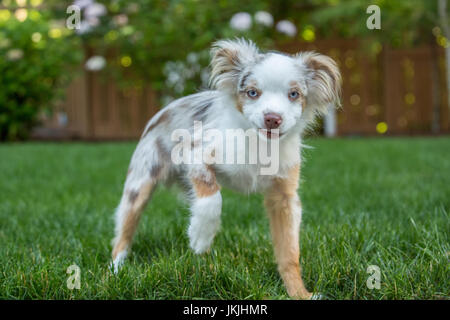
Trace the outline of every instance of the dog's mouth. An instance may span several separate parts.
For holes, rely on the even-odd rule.
[[[284,134],[280,132],[279,129],[272,129],[274,130],[268,129],[260,129],[262,128],[258,129],[258,133],[265,138],[270,139],[278,139]]]

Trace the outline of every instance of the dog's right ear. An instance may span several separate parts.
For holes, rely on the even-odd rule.
[[[340,99],[342,78],[337,64],[333,59],[327,56],[313,52],[301,52],[294,56],[294,58],[305,66],[309,75],[307,81],[308,88],[307,103],[316,109],[320,113],[326,113],[330,104],[334,106],[340,105]]]
[[[214,89],[233,91],[237,90],[237,85],[240,76],[244,71],[244,70],[255,63],[260,55],[259,51],[255,44],[251,41],[248,40],[242,39],[230,40],[222,40],[214,43],[211,50],[211,54],[212,58],[211,63],[210,87]]]

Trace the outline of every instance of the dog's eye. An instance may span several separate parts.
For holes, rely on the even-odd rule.
[[[253,89],[251,89],[247,91],[247,96],[253,99],[257,98],[259,96],[259,92],[258,94],[257,90]]]
[[[289,93],[289,97],[291,100],[295,100],[299,97],[299,93],[296,91],[290,91]]]

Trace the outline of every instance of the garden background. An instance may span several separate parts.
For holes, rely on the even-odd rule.
[[[182,299],[193,298],[236,299],[287,299],[286,293],[277,272],[271,247],[269,228],[260,195],[243,195],[224,189],[223,225],[210,254],[198,257],[189,250],[186,230],[190,212],[174,188],[158,188],[140,223],[132,253],[123,272],[114,277],[109,269],[114,209],[118,203],[130,158],[145,124],[154,113],[174,99],[207,87],[210,43],[222,38],[245,37],[254,40],[262,49],[292,52],[315,50],[335,58],[343,74],[342,108],[321,121],[303,142],[314,148],[304,148],[300,194],[302,201],[301,261],[306,287],[331,299],[448,299],[450,295],[449,274],[450,150],[449,73],[450,57],[449,4],[447,0],[374,1],[312,0],[199,1],[189,0],[76,0],[0,0],[0,195],[0,299]],[[76,264],[81,270],[81,289],[71,290],[67,285],[67,267]],[[375,4],[381,9],[381,29],[367,28],[368,6]],[[367,284],[369,266],[379,266],[382,287],[372,289]],[[79,28],[68,28],[73,22],[74,4],[81,12]]]
[[[1,140],[18,140],[30,137],[52,139],[137,139],[150,117],[169,101],[207,86],[210,43],[218,39],[241,36],[254,40],[262,49],[287,51],[293,53],[303,50],[315,50],[334,57],[343,73],[343,87],[342,108],[328,122],[325,133],[345,135],[423,135],[449,133],[449,95],[446,59],[450,59],[448,9],[444,1],[343,1],[333,0],[281,1],[160,1],[155,0],[98,2],[87,0],[74,1],[6,0],[0,2],[0,54],[1,58],[0,134]],[[368,8],[371,3],[380,7],[381,29],[369,29],[366,22],[373,13]],[[71,4],[79,8],[80,20],[76,22]],[[315,133],[323,133],[323,127],[320,123]]]

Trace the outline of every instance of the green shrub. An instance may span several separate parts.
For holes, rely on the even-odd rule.
[[[15,17],[13,11],[2,9],[0,13],[0,140],[19,140],[27,137],[33,125],[35,125],[40,111],[46,109],[50,110],[52,104],[62,93],[61,88],[71,77],[73,73],[69,67],[80,62],[82,58],[82,50],[80,50],[80,43],[62,23],[56,24],[41,12],[34,10],[27,10],[26,20],[20,21]]]

